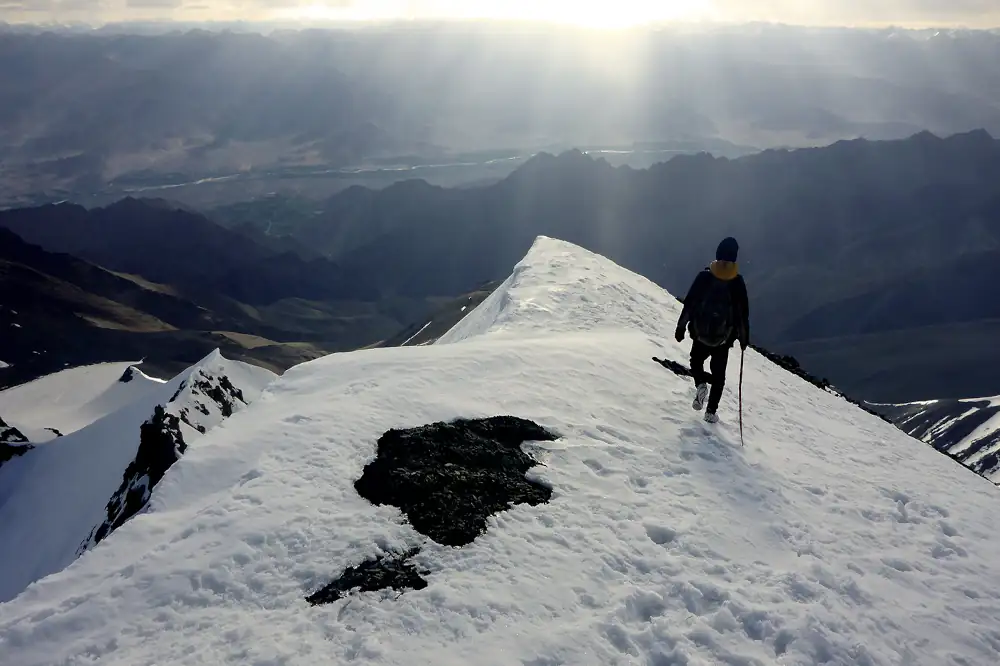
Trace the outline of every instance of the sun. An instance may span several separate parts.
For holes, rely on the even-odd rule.
[[[653,23],[695,20],[707,14],[711,4],[708,0],[535,0],[523,3],[511,3],[518,6],[519,14],[511,17],[556,22],[594,28],[623,28]]]

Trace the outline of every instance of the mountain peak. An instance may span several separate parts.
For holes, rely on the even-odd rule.
[[[967,145],[991,145],[996,143],[995,139],[986,129],[980,128],[968,132],[958,133],[947,138],[945,141],[952,143]]]
[[[0,663],[31,666],[72,661],[86,644],[90,661],[175,663],[231,643],[231,627],[247,628],[246,642],[217,660],[237,665],[264,639],[269,660],[293,661],[305,654],[363,654],[372,664],[485,662],[611,663],[626,658],[643,662],[890,663],[905,645],[921,644],[915,665],[993,657],[994,649],[981,635],[1000,622],[1000,606],[986,602],[1000,582],[995,488],[883,421],[782,369],[754,350],[732,352],[718,424],[707,425],[691,407],[693,382],[653,361],[655,355],[683,369],[690,347],[673,340],[680,305],[668,292],[601,256],[563,241],[539,236],[502,286],[435,345],[340,353],[300,365],[270,385],[267,395],[222,427],[209,430],[155,486],[150,515],[139,514],[102,540],[93,553],[2,605],[0,632],[18,639],[0,642]],[[128,496],[147,497],[143,468],[136,463],[107,507],[111,518]],[[144,423],[152,441],[167,442],[183,427],[166,408]],[[742,429],[736,387],[744,372]],[[330,632],[331,617],[349,625],[352,631]],[[949,609],[947,614],[911,612],[924,606]],[[358,635],[379,637],[359,648]]]
[[[537,153],[511,173],[503,182],[508,183],[518,183],[527,180],[536,181],[541,178],[554,178],[567,177],[571,178],[590,177],[615,170],[603,157],[596,158],[578,149],[571,149],[555,155],[544,151]]]
[[[929,144],[940,143],[944,141],[941,137],[928,130],[923,130],[913,135],[907,139],[903,139],[903,141],[907,141],[919,143],[925,143]]]
[[[64,371],[0,393],[0,403],[17,405],[18,418],[33,421],[39,431],[43,419],[66,430],[64,437],[16,452],[24,459],[14,476],[0,476],[0,535],[0,560],[5,564],[0,578],[0,603],[11,599],[40,577],[62,570],[83,553],[109,537],[145,508],[166,471],[204,434],[255,399],[275,375],[269,371],[226,359],[214,352],[200,364],[164,383],[135,373],[128,382],[122,382],[121,366],[135,370],[130,364],[103,364]],[[59,396],[59,410],[37,398],[45,394]]]
[[[622,268],[609,260],[569,243],[542,235],[536,238],[526,256],[516,265],[512,274],[476,309],[439,340],[438,344],[454,343],[489,334],[516,335],[556,335],[572,333],[583,328],[631,328],[653,335],[669,327],[667,320],[680,314],[677,300],[645,278]],[[617,287],[634,297],[608,302],[574,295],[601,291],[608,280],[610,270]],[[575,292],[567,293],[566,283],[574,285]],[[600,266],[608,270],[597,270],[594,266]]]

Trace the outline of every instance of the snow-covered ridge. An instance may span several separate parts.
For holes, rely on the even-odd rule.
[[[605,259],[559,241],[539,239],[498,301],[477,307],[446,344],[368,350],[328,356],[290,369],[248,408],[207,434],[168,470],[152,497],[152,510],[136,517],[64,570],[39,581],[0,608],[0,661],[4,666],[166,664],[447,664],[562,666],[700,664],[874,666],[994,665],[1000,655],[999,490],[886,423],[748,351],[744,387],[746,448],[739,447],[735,391],[727,391],[721,407],[722,423],[708,427],[691,408],[692,384],[650,360],[653,355],[683,362],[689,347],[672,340],[679,306],[670,295]],[[437,543],[415,528],[398,507],[364,500],[356,487],[385,433],[461,418],[482,419],[502,415],[533,421],[556,438],[521,445],[537,463],[525,476],[552,492],[545,502],[517,505],[489,517],[485,532],[460,548]],[[306,600],[345,572],[381,555],[417,550],[412,563],[427,586],[357,594],[314,607]],[[730,363],[729,386],[735,387],[740,367]]]
[[[900,429],[941,451],[972,470],[995,483],[1000,484],[1000,397],[954,400],[936,400],[894,405],[877,405],[878,410],[888,415]]]
[[[569,243],[540,236],[522,261],[516,265],[511,275],[485,300],[434,344],[446,344],[459,342],[484,335],[496,335],[521,337],[605,330],[634,330],[655,336],[660,335],[679,318],[681,306],[677,299],[644,277],[622,269],[609,261],[580,261],[580,248]]]
[[[39,388],[60,386],[64,392],[54,394],[56,408],[41,401],[27,419],[63,418],[62,426],[80,423],[99,411],[112,410],[77,430],[35,448],[0,469],[0,559],[6,570],[0,578],[0,601],[10,599],[35,580],[64,568],[146,506],[153,488],[179,456],[203,434],[256,398],[275,375],[267,370],[224,359],[217,350],[167,383],[149,378],[133,367],[89,366],[93,382],[86,382],[87,368],[47,377],[9,391],[7,403],[28,405],[30,397],[40,401]],[[65,393],[69,386],[78,387],[84,395]]]
[[[226,360],[216,351],[178,377],[171,384],[179,382],[175,391],[165,405],[155,404],[151,417],[140,426],[139,442],[135,458],[124,471],[121,484],[106,506],[106,519],[94,528],[77,550],[78,555],[94,546],[148,505],[153,489],[167,471],[185,452],[190,443],[254,400],[275,375],[267,370]]]
[[[17,427],[34,443],[41,443],[77,431],[141,398],[163,385],[163,381],[145,375],[133,362],[95,364],[67,369],[0,392],[0,414],[6,417],[11,424]]]

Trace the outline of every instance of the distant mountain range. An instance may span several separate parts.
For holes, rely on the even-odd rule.
[[[500,182],[486,186],[448,189],[410,180],[379,190],[352,187],[305,214],[281,215],[281,206],[298,206],[293,200],[266,199],[258,217],[250,201],[223,228],[207,217],[164,201],[125,200],[108,207],[88,210],[69,204],[0,212],[0,224],[51,251],[70,253],[113,272],[136,288],[169,295],[209,312],[213,323],[165,318],[151,305],[129,306],[183,330],[233,331],[266,351],[275,343],[308,345],[325,352],[420,338],[420,328],[433,321],[451,321],[459,304],[502,276],[539,234],[562,238],[607,256],[678,294],[684,294],[695,272],[713,258],[718,239],[734,234],[741,243],[740,265],[750,289],[754,341],[778,353],[794,355],[804,367],[858,398],[893,403],[1000,393],[1000,358],[995,353],[995,334],[1000,331],[1000,301],[992,294],[993,267],[1000,262],[1000,143],[984,130],[940,138],[925,131],[900,141],[842,141],[822,149],[775,150],[731,160],[704,154],[677,157],[646,170],[615,166],[577,151],[536,156]],[[270,233],[274,219],[282,220],[281,234]]]
[[[164,201],[128,198],[108,207],[89,210],[73,204],[61,204],[0,212],[0,227],[6,227],[29,242],[38,244],[52,251],[69,253],[113,270],[141,276],[152,281],[172,284],[190,292],[212,292],[252,305],[267,305],[292,293],[303,299],[327,301],[344,300],[370,300],[377,295],[374,288],[325,259],[306,261],[293,252],[282,253],[256,243],[245,235],[233,233],[195,212],[186,211]]]
[[[326,253],[350,273],[379,290],[417,298],[454,296],[496,278],[541,234],[567,239],[610,257],[677,293],[685,292],[694,273],[712,259],[717,241],[730,233],[741,241],[741,267],[750,287],[754,335],[762,344],[796,355],[806,365],[854,394],[881,401],[905,401],[933,396],[953,397],[1000,390],[1000,360],[993,352],[992,335],[1000,321],[1000,300],[991,295],[992,268],[1000,262],[1000,143],[982,130],[943,138],[925,132],[897,142],[843,141],[822,149],[772,151],[733,160],[706,155],[680,156],[645,171],[613,166],[578,152],[537,156],[500,183],[480,188],[444,189],[413,180],[376,191],[353,187],[326,202],[323,213],[303,221],[290,235],[295,242]]]
[[[876,410],[890,418],[898,427],[912,436],[927,443],[995,483],[1000,483],[1000,396],[996,397],[959,400],[936,400],[894,405],[875,405]]]
[[[278,370],[325,353],[363,346],[387,337],[433,306],[433,302],[386,298],[326,259],[304,260],[294,253],[274,251],[193,213],[159,200],[130,200],[93,211],[69,204],[0,212],[0,330],[4,330],[0,361],[0,386],[13,385],[70,366],[101,361],[145,358],[148,371],[171,375],[218,347],[229,356]]]
[[[118,274],[67,254],[49,252],[27,243],[8,230],[0,228],[0,328],[3,332],[3,343],[0,347],[0,388],[15,385],[68,367],[101,361],[146,358],[148,370],[168,375],[219,346],[236,358],[246,359],[263,366],[279,369],[323,354],[322,347],[308,344],[283,344],[260,336],[282,333],[245,314],[232,316],[197,305],[167,286],[150,283],[140,278]]]
[[[489,296],[502,282],[493,280],[470,292],[441,305],[435,310],[376,346],[385,347],[420,346],[433,343],[450,330]]]
[[[544,150],[557,153],[571,147],[624,149],[685,144],[715,151],[826,144],[843,138],[898,139],[924,129],[947,135],[980,127],[1000,133],[1000,35],[978,31],[832,30],[758,25],[690,30],[638,30],[601,36],[565,28],[483,26],[451,23],[394,25],[356,30],[279,30],[263,34],[180,29],[159,34],[130,34],[129,26],[94,32],[0,32],[0,205],[21,205],[104,192],[259,176],[267,182],[260,192],[333,189],[336,169],[485,161]]]

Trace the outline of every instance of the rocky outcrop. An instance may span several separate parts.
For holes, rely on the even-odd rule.
[[[474,420],[460,419],[450,423],[437,423],[409,429],[388,431],[378,441],[377,458],[368,464],[355,486],[360,495],[375,504],[391,504],[401,509],[416,530],[441,544],[459,546],[469,543],[485,530],[487,518],[516,504],[536,505],[550,500],[551,488],[525,478],[525,471],[539,463],[520,448],[525,441],[552,441],[557,437],[531,421],[508,416]]]
[[[27,437],[16,428],[8,424],[0,417],[0,443],[11,444],[23,444],[28,442]]]
[[[558,437],[533,422],[510,416],[471,420],[461,419],[448,423],[441,422],[403,430],[389,430],[378,441],[376,458],[366,466],[355,487],[359,494],[373,503],[394,505],[402,511],[416,530],[439,543],[456,547],[468,544],[485,531],[488,517],[518,504],[537,505],[548,501],[553,493],[549,487],[525,477],[526,470],[540,464],[520,448],[525,441],[552,441]],[[307,598],[310,603],[319,604],[335,601],[355,589],[360,591],[420,589],[427,586],[417,569],[406,562],[420,551],[415,548],[399,555],[381,556],[345,570],[336,580]]]
[[[183,379],[165,405],[155,405],[152,416],[140,426],[139,444],[135,459],[126,467],[120,486],[107,503],[105,520],[91,530],[90,536],[77,549],[78,555],[93,547],[147,506],[153,490],[169,469],[183,455],[192,439],[200,436],[247,405],[249,401],[243,389],[235,385],[226,372],[228,361],[214,352]],[[131,366],[119,381],[130,381],[136,377]],[[257,394],[261,386],[255,386],[253,395]]]
[[[27,437],[16,428],[7,424],[1,417],[0,420],[0,467],[13,458],[23,455],[29,451],[32,447],[28,442]]]
[[[134,379],[141,374],[134,366],[129,366],[124,372],[118,381],[121,383],[129,383]]]
[[[170,467],[177,461],[187,448],[180,430],[180,421],[178,417],[169,413],[161,406],[157,405],[152,418],[141,425],[139,447],[135,458],[126,469],[121,485],[106,506],[107,519],[93,530],[89,538],[80,548],[80,553],[96,545],[147,505],[153,489]]]
[[[409,563],[410,559],[420,552],[418,548],[414,548],[404,553],[384,555],[365,561],[355,567],[348,567],[339,578],[305,599],[312,605],[320,605],[334,602],[354,591],[375,591],[390,589],[399,591],[423,589],[428,585],[416,567]]]

